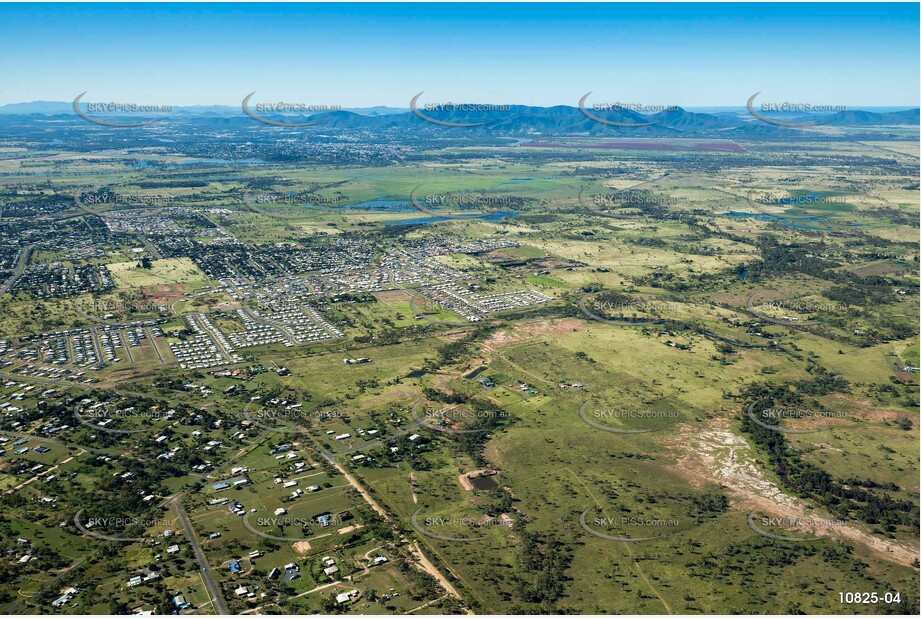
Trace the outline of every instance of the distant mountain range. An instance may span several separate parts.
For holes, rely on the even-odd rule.
[[[0,114],[37,114],[52,115],[73,113],[72,102],[64,101],[35,101],[0,105]],[[173,106],[173,113],[189,115],[238,115],[242,113],[241,106],[219,105],[196,105],[192,106]],[[343,110],[363,115],[376,116],[410,112],[409,108],[399,108],[383,106],[364,108],[347,108]]]
[[[521,135],[577,134],[642,137],[706,136],[728,138],[782,137],[801,135],[795,124],[820,122],[827,126],[872,127],[920,126],[919,108],[896,110],[881,107],[885,111],[851,110],[830,114],[793,114],[761,113],[768,118],[782,121],[791,126],[777,126],[754,118],[744,108],[708,108],[716,113],[705,113],[678,108],[668,111],[645,115],[626,109],[618,108],[601,111],[563,105],[548,107],[507,105],[485,111],[475,110],[429,111],[421,107],[415,110],[381,106],[320,113],[295,115],[263,112],[257,115],[270,121],[285,123],[318,123],[321,128],[364,130],[375,131],[423,127],[470,131],[478,134]],[[161,118],[166,117],[194,122],[200,126],[218,128],[245,128],[258,122],[249,117],[238,106],[212,105],[208,106],[175,106],[170,113],[118,115],[121,119]],[[0,115],[39,120],[71,120],[76,118],[71,102],[49,101],[0,105]],[[89,114],[114,121],[114,114]],[[886,131],[878,128],[867,131]]]

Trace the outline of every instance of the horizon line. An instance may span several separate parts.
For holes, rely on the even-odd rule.
[[[512,105],[514,106],[546,108],[557,107],[570,107],[578,109],[578,103],[565,103],[541,104],[498,102],[486,100],[479,101],[471,100],[450,101],[455,105],[474,104]],[[915,103],[856,104],[836,102],[832,104],[849,108],[843,111],[853,111],[860,108],[872,108],[895,107],[910,109],[921,108],[921,102]],[[410,105],[396,105],[384,103],[356,104],[328,103],[326,105],[336,105],[344,111],[348,109],[360,109],[380,107],[411,111]],[[743,101],[737,104],[690,104],[684,105],[671,103],[667,105],[683,109],[702,108],[746,109],[746,105]],[[26,101],[0,102],[0,107],[35,104],[50,104],[73,105],[73,100],[39,99]],[[220,107],[241,108],[241,102],[231,103],[169,103],[158,101],[157,105],[169,105],[175,107]],[[80,102],[84,104],[89,103],[105,103],[112,102],[111,98]],[[144,102],[123,100],[118,103],[154,104]],[[636,102],[619,101],[615,104],[636,105]],[[788,113],[829,113],[827,112],[792,111]],[[649,106],[666,104],[652,103],[642,103]],[[162,112],[147,112],[151,113],[164,113]]]

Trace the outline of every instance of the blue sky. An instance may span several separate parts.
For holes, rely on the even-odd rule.
[[[470,101],[542,105],[575,104],[587,91],[595,91],[589,102],[613,101],[685,106],[741,106],[753,92],[763,91],[760,100],[855,106],[919,105],[919,4],[811,4],[273,4],[12,4],[0,4],[0,38],[3,42],[0,104],[38,100],[70,100],[85,90],[89,100],[181,105],[238,104],[244,95],[257,90],[256,100],[356,106],[386,105],[406,107],[411,97],[423,89],[425,101]]]

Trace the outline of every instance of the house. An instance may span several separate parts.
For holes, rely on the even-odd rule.
[[[233,559],[228,566],[231,574],[238,574],[242,572],[242,569],[239,562]]]
[[[52,607],[61,607],[70,601],[79,591],[78,589],[73,587],[67,589],[61,597],[52,602]]]
[[[158,578],[159,576],[159,571],[146,571],[144,576],[139,575],[131,577],[128,581],[127,584],[128,587],[134,587]]]
[[[284,575],[282,579],[282,583],[291,581],[299,577],[299,568],[295,563],[290,563],[284,566]]]
[[[268,575],[268,579],[271,580],[276,580],[280,576],[281,570],[276,567],[271,570]]]
[[[349,602],[355,597],[359,596],[358,590],[353,590],[336,595],[336,600],[337,604],[344,604]]]
[[[181,609],[185,609],[189,607],[189,603],[185,600],[184,596],[180,594],[173,598],[173,603],[176,608]]]
[[[71,600],[70,596],[65,594],[52,602],[52,606],[56,608],[61,607]]]
[[[371,560],[371,566],[375,566],[386,563],[388,562],[388,558],[382,555],[380,555]]]
[[[173,545],[169,547],[166,550],[168,554],[175,554],[179,552],[181,548],[177,545]]]
[[[274,515],[277,516],[284,515],[288,512],[283,508],[279,507],[274,511]]]
[[[221,482],[214,485],[213,486],[214,491],[218,491],[226,489],[230,487],[230,484],[225,482]]]
[[[339,572],[339,570],[338,566],[332,565],[334,566],[330,566],[323,569],[323,573],[328,576],[332,577],[335,574]]]

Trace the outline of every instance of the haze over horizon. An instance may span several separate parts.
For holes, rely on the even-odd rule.
[[[743,107],[750,94],[760,91],[763,101],[842,105],[852,109],[917,107],[919,90],[918,29],[919,7],[915,4],[836,5],[812,4],[686,5],[574,5],[544,4],[529,7],[525,15],[516,4],[419,6],[415,5],[266,4],[254,5],[4,5],[0,6],[0,33],[6,42],[5,85],[0,105],[38,101],[69,101],[86,90],[86,100],[182,106],[239,105],[242,97],[255,90],[259,100],[334,105],[350,108],[381,106],[407,108],[411,97],[425,90],[425,100],[544,106],[575,105],[583,94],[593,90],[592,101],[674,105],[686,108]]]

